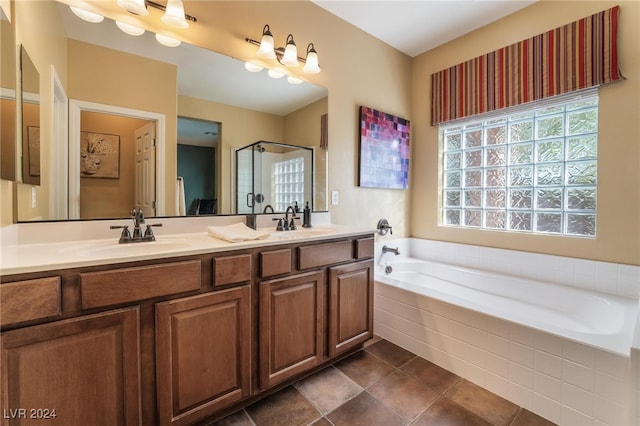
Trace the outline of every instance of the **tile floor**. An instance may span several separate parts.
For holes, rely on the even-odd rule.
[[[451,425],[478,426],[482,425],[505,426],[548,426],[552,423],[468,381],[385,340],[376,338],[366,344],[364,349],[304,379],[213,424],[217,426],[282,426],[305,425],[323,426],[327,425],[346,426],[361,425],[365,426],[426,425],[447,426]]]

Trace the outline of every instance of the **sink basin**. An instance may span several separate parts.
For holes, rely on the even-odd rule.
[[[300,228],[295,230],[289,231],[274,231],[270,233],[270,239],[276,239],[280,240],[289,239],[305,238],[323,236],[332,234],[335,230],[328,228]]]
[[[64,248],[61,252],[75,255],[81,257],[116,257],[133,255],[163,253],[187,248],[193,245],[193,242],[186,240],[180,240],[171,239],[167,240],[158,240],[150,242],[146,242],[123,244],[119,244],[118,241],[112,241],[76,244],[70,247]]]

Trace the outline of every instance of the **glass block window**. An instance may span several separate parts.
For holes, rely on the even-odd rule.
[[[596,90],[589,90],[578,95],[540,102],[513,110],[502,110],[500,115],[476,117],[440,126],[442,157],[442,224],[448,226],[479,228],[497,230],[594,237],[596,233],[598,110],[598,98]]]
[[[274,177],[272,187],[272,199],[275,200],[275,211],[284,212],[288,206],[293,205],[296,200],[300,206],[304,199],[304,157],[297,157],[287,160],[273,163],[272,170]]]

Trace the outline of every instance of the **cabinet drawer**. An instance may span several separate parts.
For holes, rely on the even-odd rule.
[[[374,238],[373,237],[369,238],[362,238],[355,241],[356,249],[355,255],[356,259],[360,259],[372,257],[374,256]]]
[[[291,273],[292,270],[291,265],[291,249],[283,249],[281,250],[275,250],[260,253],[260,271],[261,277],[269,277],[281,274]]]
[[[243,283],[251,280],[252,276],[251,259],[251,254],[241,254],[232,256],[218,257],[213,259],[213,283],[214,287],[230,284]]]
[[[22,322],[59,316],[61,313],[61,300],[60,277],[50,277],[16,282],[4,284],[0,286],[0,325],[5,326]]]
[[[351,241],[342,241],[338,242],[330,243],[306,246],[298,248],[298,266],[300,270],[323,266],[341,262],[352,260],[352,249],[353,245]]]
[[[82,308],[86,309],[140,300],[167,295],[197,290],[201,289],[201,260],[177,262],[167,264],[128,268],[114,270],[80,274],[80,282],[82,302]]]

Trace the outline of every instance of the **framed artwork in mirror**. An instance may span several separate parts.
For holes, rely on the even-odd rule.
[[[104,178],[119,179],[120,153],[120,136],[109,134],[88,132],[82,131],[81,133],[80,154],[80,176],[86,178]]]
[[[360,139],[359,176],[359,186],[366,187],[396,189],[408,189],[410,124],[408,120],[361,105],[360,110]]]
[[[40,126],[27,126],[27,133],[28,165],[28,170],[29,176],[40,176]]]

